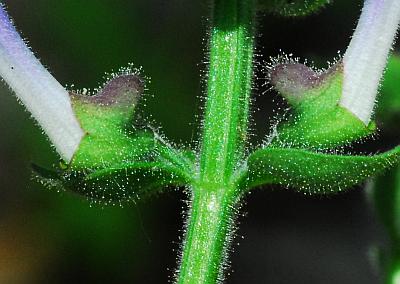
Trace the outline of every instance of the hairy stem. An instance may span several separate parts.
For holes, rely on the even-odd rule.
[[[199,165],[199,176],[197,184],[193,186],[192,200],[180,268],[177,283],[215,283],[222,280],[230,240],[234,226],[233,221],[240,197],[233,179],[234,173],[244,156],[247,132],[253,68],[254,30],[254,0],[215,0],[213,4],[213,21],[211,30],[210,49],[210,60],[207,89],[207,98]]]
[[[253,13],[254,5],[253,0],[216,0],[214,4],[214,12],[213,25],[211,30],[210,51],[210,62],[208,78],[207,100],[200,160],[200,179],[207,183],[224,184],[228,183],[237,164],[243,158],[244,146],[246,140],[252,77],[253,45],[254,47],[253,30],[254,20]]]
[[[179,274],[178,283],[182,284],[215,283],[223,280],[224,276],[224,269],[226,266],[226,258],[233,228],[234,214],[233,208],[237,205],[234,198],[232,192],[227,189],[223,189],[212,191],[204,187],[199,187],[194,189],[192,204],[192,208],[186,234],[185,247],[183,252]]]

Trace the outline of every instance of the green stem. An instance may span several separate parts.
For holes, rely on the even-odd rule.
[[[232,209],[237,206],[232,194],[229,190],[222,189],[219,191],[210,192],[207,188],[195,188],[192,201],[192,208],[189,217],[189,222],[187,226],[185,245],[181,261],[181,265],[179,273],[178,283],[183,284],[200,284],[216,283],[224,278],[224,266],[233,229],[234,213]]]
[[[233,178],[235,171],[244,157],[249,115],[249,108],[253,73],[254,27],[255,0],[215,0],[213,4],[213,22],[211,30],[210,49],[210,61],[208,79],[206,109],[200,156],[200,170],[197,184],[192,187],[193,196],[191,206],[177,283],[192,284],[216,283],[224,278],[223,274],[234,223],[235,212],[238,208],[240,194]]]
[[[200,160],[200,179],[205,183],[223,184],[229,182],[237,164],[243,157],[247,133],[252,77],[254,39],[253,35],[254,27],[254,0],[215,0],[213,24],[211,31],[210,50],[210,62],[208,78],[207,100]]]

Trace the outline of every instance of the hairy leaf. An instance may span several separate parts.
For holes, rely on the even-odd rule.
[[[260,7],[265,11],[284,16],[305,16],[316,12],[332,1],[330,0],[259,0]]]
[[[310,194],[326,194],[339,192],[347,188],[358,184],[367,178],[377,174],[399,162],[400,154],[400,146],[395,149],[382,154],[371,156],[348,156],[318,153],[308,151],[300,149],[278,148],[267,148],[258,150],[251,154],[248,160],[248,173],[242,182],[246,184],[248,188],[269,184],[276,184],[293,187],[302,192]]]
[[[39,181],[50,189],[70,191],[86,197],[92,201],[107,204],[119,204],[128,201],[142,199],[159,192],[163,188],[174,186],[175,187],[189,184],[194,175],[191,171],[192,162],[187,156],[189,155],[175,151],[166,153],[171,150],[165,149],[158,154],[154,154],[154,157],[147,157],[141,161],[117,164],[109,167],[81,170],[74,170],[73,168],[61,169],[57,171],[48,170],[35,165],[33,167]]]
[[[149,127],[135,126],[135,110],[145,83],[139,76],[129,70],[112,78],[94,95],[71,93],[74,110],[86,134],[72,160],[69,165],[62,165],[56,172],[35,166],[33,167],[40,181],[49,187],[59,190],[68,190],[85,196],[93,201],[112,204],[141,198],[154,193],[165,187],[186,185],[193,176],[192,170],[194,162],[192,153],[175,149]]]

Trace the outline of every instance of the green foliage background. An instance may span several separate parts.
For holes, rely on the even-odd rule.
[[[86,201],[74,195],[46,191],[31,179],[30,161],[46,166],[55,163],[57,158],[40,132],[7,89],[2,85],[0,94],[0,283],[7,283],[11,279],[16,283],[166,283],[176,266],[176,257],[182,232],[182,212],[185,208],[185,196],[181,191],[168,193],[154,199],[124,207],[90,207]],[[17,26],[41,60],[63,84],[75,84],[76,88],[94,88],[101,84],[103,74],[132,62],[138,67],[143,66],[145,76],[151,78],[145,97],[147,103],[143,113],[153,114],[146,121],[156,121],[171,140],[196,145],[205,67],[205,35],[207,31],[208,1],[160,0],[147,1],[99,0],[80,1],[76,0],[14,0],[4,1]],[[374,274],[367,256],[370,245],[382,239],[384,234],[368,207],[361,190],[355,190],[348,194],[325,198],[306,198],[299,194],[277,188],[260,190],[248,197],[244,210],[249,216],[241,218],[242,226],[238,233],[241,246],[234,246],[235,252],[232,259],[234,272],[228,283],[327,283],[376,283],[378,275]],[[337,55],[337,50],[345,50],[359,13],[362,1],[337,0],[325,10],[307,18],[295,19],[276,16],[260,16],[260,33],[258,53],[268,60],[268,56],[277,56],[280,50],[313,60],[320,66]],[[285,109],[285,104],[273,92],[256,96],[253,117],[256,124],[252,131],[256,143],[268,130],[273,108]],[[400,134],[394,125],[383,130],[378,138],[360,149],[366,152],[387,149],[400,142]],[[258,70],[257,89],[260,94],[266,90],[262,72]]]

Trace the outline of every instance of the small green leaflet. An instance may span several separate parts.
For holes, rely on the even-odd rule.
[[[138,200],[155,194],[167,187],[176,187],[183,186],[191,182],[192,175],[190,168],[184,166],[189,161],[183,161],[180,164],[163,159],[159,155],[158,160],[150,161],[142,161],[127,163],[101,169],[76,171],[72,169],[53,171],[45,169],[33,164],[34,171],[37,175],[37,179],[48,188],[59,191],[67,190],[84,196],[95,203],[98,202],[104,204],[119,204],[134,200]]]
[[[81,143],[70,164],[61,166],[58,170],[52,171],[37,166],[33,166],[39,180],[49,188],[59,190],[67,190],[84,196],[95,202],[106,204],[118,204],[131,200],[136,200],[158,192],[160,189],[170,186],[179,186],[188,184],[193,177],[193,156],[192,152],[175,149],[171,146],[154,131],[143,127],[137,127],[135,123],[135,110],[144,87],[144,81],[137,75],[129,70],[112,78],[94,95],[71,93],[74,110],[86,134]]]
[[[246,184],[247,188],[251,188],[268,184],[276,184],[293,187],[302,192],[309,194],[327,194],[336,193],[358,184],[367,178],[377,174],[399,162],[400,154],[400,146],[394,149],[379,155],[367,156],[351,156],[316,153],[301,149],[279,148],[267,148],[258,150],[251,154],[247,162],[247,174],[242,177],[241,183]]]

